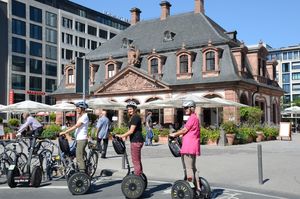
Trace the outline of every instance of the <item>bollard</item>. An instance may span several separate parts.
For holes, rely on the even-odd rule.
[[[125,153],[122,157],[122,169],[125,169]]]
[[[262,145],[260,144],[257,145],[257,149],[258,155],[257,153],[258,157],[258,172],[259,184],[263,184],[263,172],[262,157]]]

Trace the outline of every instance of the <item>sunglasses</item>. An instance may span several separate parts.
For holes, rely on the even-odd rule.
[[[185,110],[191,108],[189,107],[183,107]]]

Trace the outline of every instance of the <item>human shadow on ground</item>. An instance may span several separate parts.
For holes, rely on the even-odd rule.
[[[154,185],[148,186],[148,187],[145,191],[143,195],[143,198],[150,198],[155,194],[153,193],[157,192],[168,189],[168,188],[172,187],[172,184],[170,183],[163,183],[165,184]]]
[[[100,184],[92,184],[90,189],[88,193],[86,194],[93,194],[101,192],[103,192],[101,191],[107,187],[110,187],[115,185],[117,184],[121,184],[122,182],[122,180],[114,180],[112,181],[103,182]]]

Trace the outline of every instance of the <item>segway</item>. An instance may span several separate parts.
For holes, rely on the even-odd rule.
[[[71,164],[73,165],[69,165],[70,167],[67,172],[66,175],[67,184],[70,192],[74,195],[81,195],[86,194],[89,190],[91,186],[91,179],[89,175],[88,175],[84,172],[79,172],[78,168],[75,167],[74,163]],[[68,141],[65,136],[60,136],[59,139],[59,145],[60,149],[64,155],[69,157],[71,156],[75,156],[75,152],[72,150],[70,148]]]
[[[20,154],[16,153],[16,154],[13,164],[10,165],[8,170],[7,177],[7,181],[8,185],[10,188],[14,188],[19,184],[23,184],[38,188],[40,186],[42,179],[42,169],[40,165],[34,165],[31,171],[31,162],[34,151],[39,150],[35,148],[37,136],[39,135],[33,135],[32,145],[29,152],[29,156],[26,164],[24,168],[22,169],[17,167],[20,156]]]
[[[172,199],[210,199],[211,197],[211,190],[210,186],[208,182],[205,178],[201,177],[199,177],[200,186],[201,190],[200,194],[196,194],[195,186],[193,182],[188,182],[187,179],[186,174],[185,172],[184,180],[180,180],[176,181],[172,187],[171,191],[171,195]],[[180,138],[178,137],[174,138],[169,136],[168,141],[168,145],[170,150],[174,157],[181,157],[180,151],[182,142]]]
[[[113,138],[112,142],[113,146],[114,149],[117,154],[124,155],[126,162],[128,171],[126,176],[123,179],[121,187],[122,191],[122,192],[126,198],[131,199],[136,199],[141,197],[147,187],[148,182],[145,174],[141,174],[140,176],[135,175],[130,169],[130,165],[128,160],[128,156],[126,151],[126,147],[124,141],[120,138],[114,135]]]

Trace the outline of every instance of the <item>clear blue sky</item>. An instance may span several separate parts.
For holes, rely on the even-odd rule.
[[[300,18],[298,14],[300,6],[300,0],[217,0],[206,0],[205,3],[206,14],[226,30],[229,31],[237,30],[239,39],[244,41],[247,45],[256,44],[261,40],[275,48],[283,47],[293,45],[300,44]],[[73,0],[74,2],[101,12],[105,11],[117,16],[130,19],[130,14],[129,10],[133,7],[137,7],[142,10],[141,17],[142,20],[157,18],[160,16],[160,8],[159,4],[162,0]],[[192,11],[194,10],[194,0],[168,0],[172,4],[171,11],[171,15],[181,13]]]

